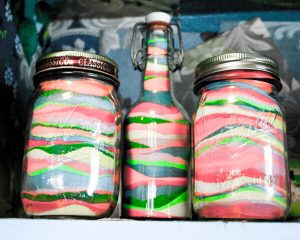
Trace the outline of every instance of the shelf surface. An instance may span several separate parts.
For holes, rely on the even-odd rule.
[[[197,221],[142,221],[105,219],[103,220],[57,220],[35,219],[0,219],[0,240],[64,240],[68,239],[77,240],[97,239],[116,240],[125,239],[136,240],[165,240],[170,239],[174,240],[189,239],[223,239],[256,240],[260,239],[265,240],[300,240],[300,223],[294,222],[233,222],[211,221],[207,222]]]

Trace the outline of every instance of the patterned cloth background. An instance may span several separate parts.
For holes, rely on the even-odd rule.
[[[9,3],[0,0],[0,80],[0,149],[0,216],[11,215],[12,207],[16,201],[13,189],[16,184],[20,184],[16,180],[14,170],[17,164],[15,160],[20,158],[22,151],[20,147],[22,143],[22,136],[16,116],[17,107],[16,103],[19,73],[19,66],[20,62],[19,55],[21,51],[21,46],[20,41],[16,33],[16,29],[13,21],[13,17]]]
[[[0,98],[0,152],[1,156],[0,161],[0,216],[11,216],[16,215],[20,208],[20,201],[19,194],[21,179],[21,173],[25,131],[28,114],[29,105],[29,99],[32,93],[33,87],[31,78],[35,70],[35,63],[42,51],[41,43],[38,39],[43,28],[43,24],[38,21],[35,11],[31,13],[30,17],[23,14],[25,1],[18,1],[13,4],[11,1],[0,0]],[[40,18],[43,16],[39,14]]]

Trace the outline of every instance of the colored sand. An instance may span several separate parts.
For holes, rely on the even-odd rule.
[[[83,79],[71,81],[69,79],[50,81],[41,83],[41,90],[34,105],[33,114],[28,142],[25,152],[25,157],[23,185],[21,196],[24,208],[28,215],[63,215],[97,217],[104,216],[110,213],[116,204],[119,180],[119,160],[120,114],[112,86],[90,79]]]
[[[201,217],[208,218],[259,219],[277,219],[284,218],[288,207],[288,202],[285,141],[285,123],[281,111],[275,98],[262,88],[270,84],[256,81],[260,87],[250,84],[251,79],[248,83],[244,81],[222,81],[213,83],[203,88],[199,107],[195,117],[195,136],[194,140],[195,150],[194,187],[193,203],[195,212]]]
[[[155,30],[150,33],[151,38],[147,40],[148,46],[148,52],[144,80],[144,86],[143,95],[139,103],[133,107],[127,117],[126,134],[127,147],[126,152],[127,157],[124,168],[123,215],[127,217],[142,218],[185,218],[189,217],[188,175],[190,158],[190,126],[184,115],[175,104],[170,92],[170,87],[169,70],[167,56],[167,50],[168,44],[165,31],[161,30]]]

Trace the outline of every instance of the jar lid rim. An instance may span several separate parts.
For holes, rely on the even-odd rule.
[[[199,84],[201,85],[205,84],[205,78],[213,74],[222,72],[226,71],[237,70],[255,70],[267,72],[274,76],[274,81],[271,82],[280,90],[281,88],[281,84],[279,76],[279,67],[277,62],[271,58],[260,54],[255,53],[236,52],[232,53],[228,53],[215,56],[207,59],[199,63],[196,68],[195,73],[195,79],[194,88],[199,89]]]
[[[103,55],[93,53],[78,51],[58,51],[56,52],[52,52],[44,55],[39,58],[37,62],[50,58],[57,57],[64,57],[68,56],[81,57],[92,58],[101,60],[106,61],[112,64],[117,68],[118,68],[118,64],[112,59]]]
[[[112,79],[115,83],[115,85],[119,86],[118,73],[118,66],[116,62],[108,57],[97,54],[90,53],[77,51],[62,51],[58,52],[54,52],[44,55],[40,58],[38,60],[36,64],[36,71],[34,77],[34,81],[38,81],[38,76],[47,72],[59,71],[64,70],[73,70],[71,69],[87,72],[92,72],[104,75]]]

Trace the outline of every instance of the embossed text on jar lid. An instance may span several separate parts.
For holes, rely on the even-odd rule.
[[[75,51],[63,51],[51,53],[41,57],[37,62],[36,67],[36,72],[34,78],[43,73],[53,71],[68,70],[73,71],[71,70],[76,70],[104,75],[112,79],[113,84],[118,87],[119,86],[118,73],[118,64],[111,59],[104,56],[90,53]]]

